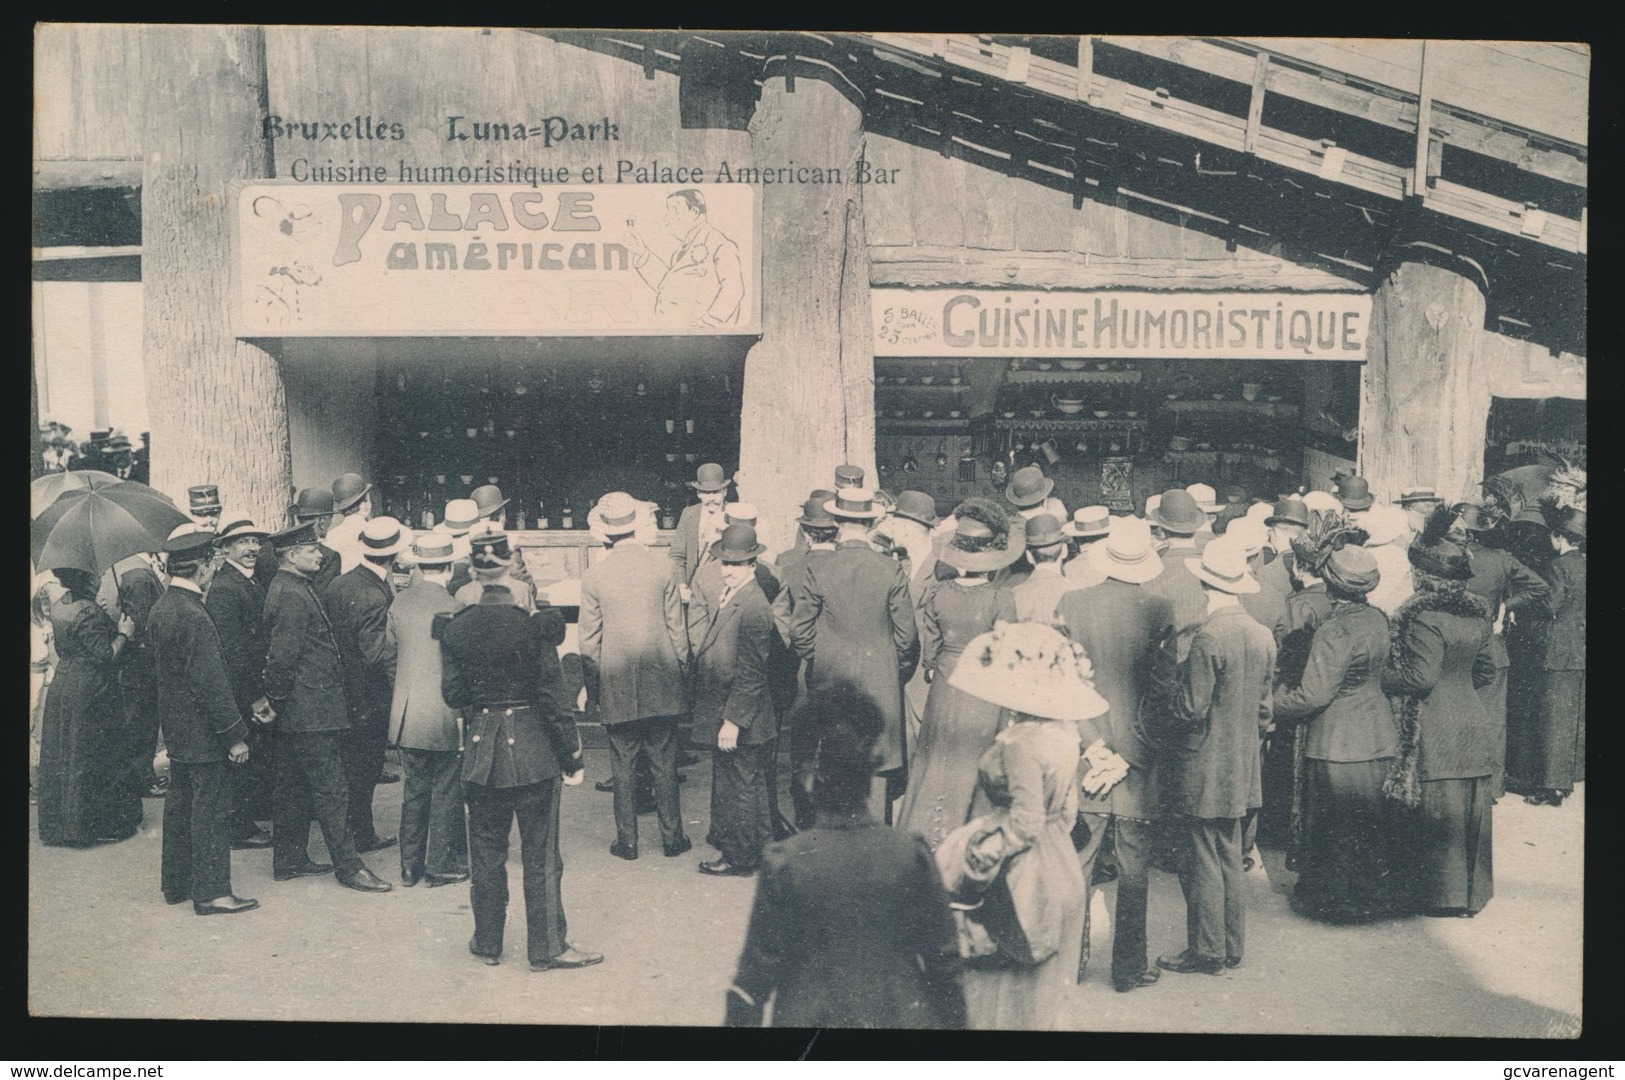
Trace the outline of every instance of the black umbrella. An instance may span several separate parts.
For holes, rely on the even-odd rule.
[[[159,550],[171,532],[190,519],[167,500],[144,485],[122,482],[107,486],[66,491],[34,519],[31,528],[31,554],[37,571],[74,567],[99,576],[117,562],[134,554]]]
[[[133,489],[150,495],[166,502],[172,502],[169,497],[146,485],[133,481],[125,481],[109,473],[97,470],[81,470],[51,473],[33,480],[30,486],[31,508],[31,518],[36,517],[56,500],[64,491],[84,489],[96,490],[118,484],[129,484]]]

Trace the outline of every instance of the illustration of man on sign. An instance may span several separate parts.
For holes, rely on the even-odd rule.
[[[638,273],[655,292],[655,314],[663,321],[698,327],[726,327],[740,324],[746,285],[738,246],[708,222],[705,200],[697,189],[682,189],[666,197],[662,223],[680,242],[669,260],[655,253],[637,233],[630,234],[628,244]]]

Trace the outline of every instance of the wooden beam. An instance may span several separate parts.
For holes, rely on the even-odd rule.
[[[33,189],[37,191],[56,191],[85,188],[139,188],[142,182],[143,164],[142,159],[81,159],[77,160],[34,160],[33,165]]]
[[[1348,278],[1320,269],[1260,255],[1203,260],[1103,256],[1066,252],[980,250],[946,246],[899,245],[870,247],[870,279],[873,286],[939,287],[960,286],[1050,289],[1139,288],[1154,290],[1194,289],[1254,291],[1266,290],[1363,292],[1370,287],[1352,271]]]
[[[1093,37],[1089,35],[1080,35],[1077,48],[1077,77],[1075,97],[1080,101],[1089,101],[1093,76]]]
[[[1429,178],[1431,100],[1431,79],[1427,59],[1427,42],[1424,38],[1421,44],[1418,108],[1414,165],[1410,193],[1418,195],[1427,190]]]
[[[1260,51],[1255,58],[1253,81],[1244,141],[1244,151],[1251,154],[1256,146],[1257,134],[1260,127],[1270,67],[1270,57],[1268,53]]]

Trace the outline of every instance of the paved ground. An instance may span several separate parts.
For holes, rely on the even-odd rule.
[[[162,800],[148,800],[144,830],[126,843],[85,851],[30,846],[29,1001],[33,1014],[65,1016],[670,1025],[716,1025],[747,923],[754,879],[711,879],[695,872],[704,848],[709,766],[689,769],[682,800],[695,851],[675,859],[662,858],[653,816],[642,819],[642,858],[630,864],[607,854],[614,835],[609,796],[587,786],[563,792],[564,895],[571,940],[606,953],[606,963],[581,971],[532,973],[524,962],[516,853],[510,862],[513,902],[503,965],[484,967],[465,951],[472,927],[467,885],[366,895],[340,888],[331,877],[272,882],[269,850],[234,853],[235,891],[262,900],[262,910],[206,919],[162,902],[158,882]],[[1291,878],[1271,856],[1250,877],[1246,964],[1219,977],[1166,974],[1157,986],[1120,996],[1108,983],[1111,886],[1096,896],[1093,948],[1098,959],[1068,1005],[1068,1026],[1077,1030],[1516,1036],[1563,1037],[1580,1030],[1583,793],[1559,808],[1531,807],[1510,796],[1495,807],[1495,899],[1473,920],[1412,919],[1354,928],[1330,928],[1297,917],[1285,903]],[[1183,906],[1176,879],[1157,872],[1152,887],[1150,939],[1152,951],[1175,951],[1183,944]],[[378,788],[379,824],[398,822],[400,784]],[[385,880],[399,881],[394,849],[366,857]],[[607,750],[588,750],[589,779],[607,776]]]

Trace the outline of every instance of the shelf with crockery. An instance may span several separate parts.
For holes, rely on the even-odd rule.
[[[1278,400],[1248,400],[1244,398],[1216,397],[1205,398],[1170,398],[1159,403],[1162,409],[1173,413],[1196,412],[1215,412],[1246,413],[1275,418],[1297,418],[1300,407],[1295,403]]]
[[[902,417],[897,417],[890,414],[877,415],[877,429],[880,433],[935,434],[964,433],[970,431],[972,421],[964,416],[940,415],[925,415],[915,412]]]
[[[1117,369],[1092,367],[1076,370],[1061,368],[1043,369],[1032,367],[1011,370],[1005,374],[1005,382],[1012,384],[1066,383],[1091,383],[1138,384],[1143,376],[1138,369]]]

